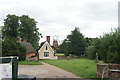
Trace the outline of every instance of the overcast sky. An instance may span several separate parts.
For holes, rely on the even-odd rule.
[[[67,35],[70,34],[71,30],[72,30],[76,27],[78,27],[80,28],[80,32],[86,37],[98,37],[104,33],[107,33],[111,31],[111,28],[117,28],[118,24],[118,1],[120,0],[0,0],[0,25],[3,25],[3,21],[6,17],[7,14],[14,14],[19,16],[24,15],[29,15],[30,17],[35,19],[38,23],[37,24],[38,29],[39,27],[39,32],[43,34],[43,37],[40,42],[45,40],[46,35],[51,36],[51,42],[53,38],[55,38],[59,39],[59,41],[61,41],[66,38]]]

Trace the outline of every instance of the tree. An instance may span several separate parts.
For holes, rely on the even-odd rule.
[[[18,31],[19,21],[19,17],[15,15],[12,15],[8,14],[6,19],[4,19],[4,26],[2,26],[2,29],[3,39],[12,37],[13,38],[17,38],[18,36]]]
[[[14,15],[10,15],[10,14],[6,16],[8,18],[4,19],[4,26],[2,26],[3,39],[9,38],[7,39],[11,38],[18,39],[16,38],[21,38],[28,41],[30,43],[37,49],[39,44],[39,42],[38,44],[41,35],[38,31],[38,27],[37,29],[36,24],[37,23],[34,19],[29,17],[30,16],[25,15],[19,16],[21,17]]]
[[[4,19],[4,26],[2,26],[2,30],[3,36],[0,35],[0,39],[2,42],[2,52],[3,56],[19,56],[20,58],[20,60],[24,60],[26,56],[26,52],[25,48],[20,45],[20,44],[16,42],[17,38],[20,38],[28,40],[29,44],[30,43],[37,49],[39,44],[38,44],[40,37],[39,39],[39,35],[42,35],[38,32],[38,28],[36,27],[36,23],[37,23],[34,19],[29,17],[30,16],[25,15],[19,16],[21,17],[14,15],[10,15],[10,14],[6,16],[6,19]],[[2,36],[2,41],[1,39]],[[0,48],[1,50],[1,45]]]
[[[26,56],[26,49],[13,39],[11,37],[10,39],[6,39],[3,41],[2,42],[2,54],[3,58],[5,56],[19,56],[19,60],[25,60]]]
[[[23,14],[20,18],[20,25],[18,31],[19,29],[19,36],[20,38],[28,40],[28,42],[29,42],[36,48],[38,48],[39,43],[38,45],[38,43],[40,38],[39,38],[41,34],[38,32],[38,28],[36,27],[36,23],[37,23],[34,19],[29,17],[30,16],[24,15]]]
[[[79,28],[75,28],[72,32],[71,30],[71,34],[67,36],[68,41],[69,40],[68,44],[69,48],[68,46],[66,52],[69,52],[67,53],[79,56],[85,54],[86,41],[83,35],[80,33]]]
[[[64,39],[62,43],[63,44],[60,44],[56,50],[56,52],[60,53],[64,53],[65,55],[69,55],[69,51],[68,53],[69,50],[67,48],[69,44],[68,44],[66,39]]]

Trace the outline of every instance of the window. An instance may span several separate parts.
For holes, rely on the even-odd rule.
[[[46,45],[46,50],[48,50],[47,47]]]
[[[44,52],[44,57],[49,57],[49,52]]]

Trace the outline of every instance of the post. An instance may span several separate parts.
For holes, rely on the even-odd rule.
[[[99,61],[98,57],[98,53],[96,53],[96,63],[100,62]]]

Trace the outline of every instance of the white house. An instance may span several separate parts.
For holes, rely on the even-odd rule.
[[[50,44],[50,36],[47,36],[46,41],[42,43],[41,42],[41,46],[39,50],[38,51],[38,58],[41,59],[56,59],[56,57],[54,55],[54,51]]]

